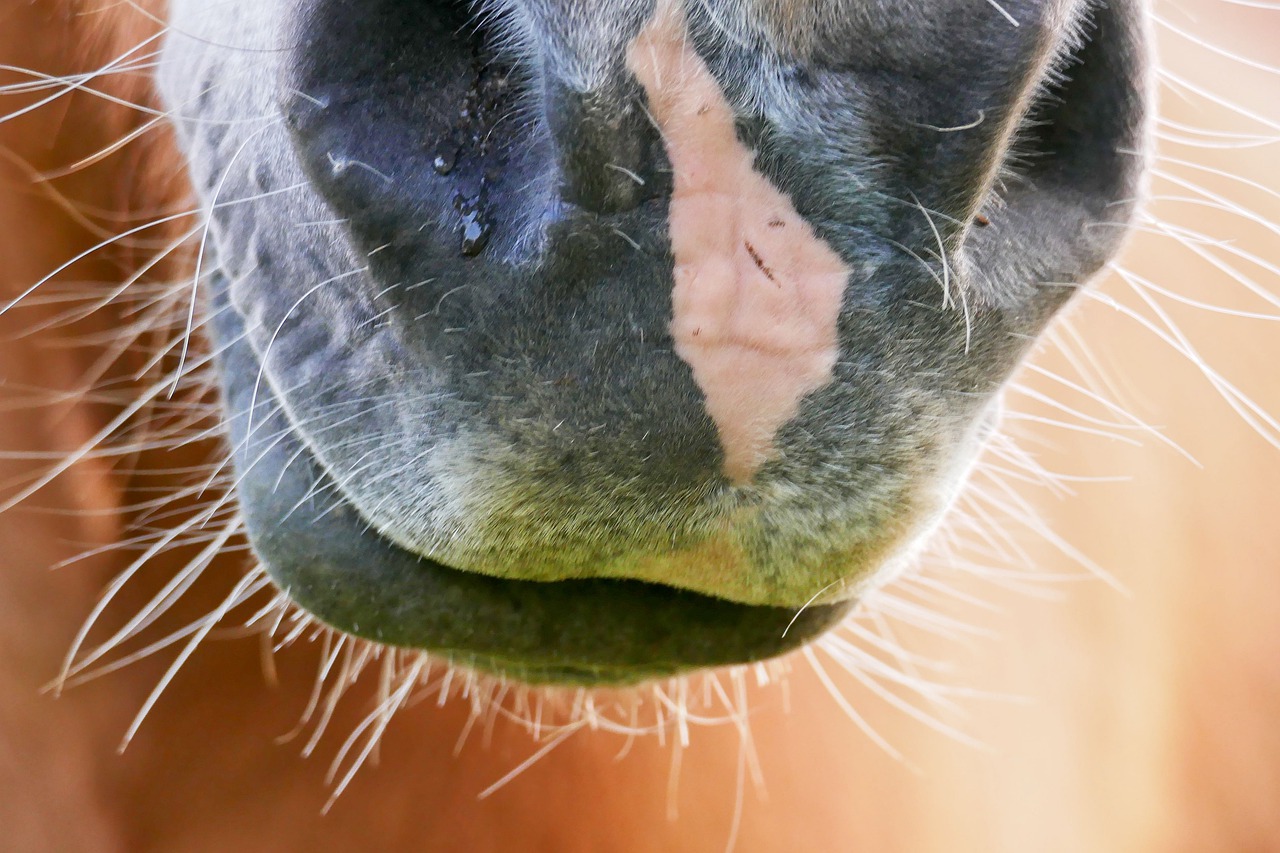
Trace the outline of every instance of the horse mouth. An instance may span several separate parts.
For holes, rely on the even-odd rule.
[[[529,684],[622,686],[707,668],[758,662],[790,652],[837,625],[855,605],[850,601],[794,608],[750,605],[649,582],[600,578],[548,581],[511,580],[462,571],[402,548],[376,532],[334,488],[331,478],[295,431],[266,383],[257,383],[258,359],[221,282],[214,286],[210,327],[219,352],[218,363],[236,478],[236,492],[253,550],[274,582],[299,606],[324,623],[343,632],[389,646],[423,650],[468,667]]]

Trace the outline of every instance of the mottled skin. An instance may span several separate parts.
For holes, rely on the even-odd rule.
[[[838,353],[837,326],[843,293],[853,273],[797,212],[789,199],[754,169],[754,153],[737,138],[734,110],[686,36],[686,19],[678,4],[663,2],[628,49],[627,65],[643,86],[649,110],[662,137],[673,176],[668,225],[674,276],[671,333],[677,353],[690,367],[718,432],[724,456],[724,476],[735,486],[749,487],[761,465],[776,455],[772,441],[780,428],[797,415],[802,398],[831,382]]]

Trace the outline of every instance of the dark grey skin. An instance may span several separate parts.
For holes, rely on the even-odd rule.
[[[257,556],[297,602],[339,629],[534,682],[620,683],[782,654],[836,624],[862,592],[905,565],[948,503],[991,422],[994,395],[1054,315],[1118,249],[1140,191],[1147,145],[1146,5],[1138,0],[1003,0],[686,0],[689,39],[735,109],[738,135],[764,174],[851,270],[838,320],[839,355],[832,382],[807,395],[776,437],[775,453],[746,486],[726,480],[718,435],[689,366],[672,350],[672,254],[666,222],[672,171],[640,86],[626,69],[626,48],[654,11],[653,0],[503,0],[478,7],[435,0],[175,0],[161,81],[210,216],[210,305],[243,508]],[[687,559],[717,536],[744,556],[736,571],[705,570]]]

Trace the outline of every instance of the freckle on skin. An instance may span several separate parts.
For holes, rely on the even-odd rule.
[[[796,211],[789,198],[754,169],[754,154],[737,139],[734,113],[708,68],[690,44],[680,0],[658,0],[653,16],[628,48],[627,66],[645,89],[651,112],[661,132],[674,175],[669,221],[674,270],[672,333],[677,354],[690,366],[720,436],[725,458],[724,474],[735,484],[749,484],[761,465],[775,453],[774,438],[779,428],[797,414],[801,398],[831,381],[838,351],[837,328],[841,299],[851,271]]]

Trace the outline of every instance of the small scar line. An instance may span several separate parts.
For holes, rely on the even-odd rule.
[[[744,246],[757,267],[771,282],[779,283],[773,271],[767,266],[757,250],[749,241],[744,241]]]

